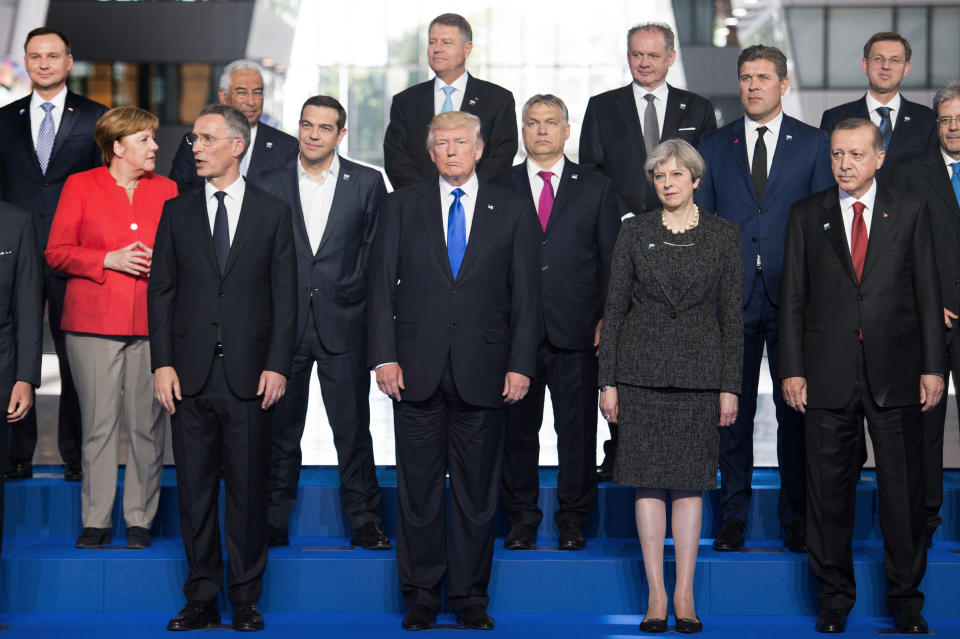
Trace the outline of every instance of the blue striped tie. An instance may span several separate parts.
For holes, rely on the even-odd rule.
[[[882,136],[882,143],[884,151],[887,151],[889,146],[890,140],[892,136],[892,125],[890,116],[891,108],[889,107],[882,106],[876,108],[876,111],[879,115],[881,120],[879,126]]]
[[[36,147],[37,158],[43,173],[46,173],[50,157],[53,149],[56,131],[53,118],[51,112],[56,105],[46,102],[40,105],[45,113],[39,128]]]
[[[448,216],[447,249],[452,275],[456,279],[464,256],[466,245],[465,212],[460,198],[465,194],[462,189],[456,188],[451,193],[455,198],[449,209]]]

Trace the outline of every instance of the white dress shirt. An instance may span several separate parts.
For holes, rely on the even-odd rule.
[[[877,107],[885,106],[891,109],[889,116],[891,123],[891,133],[895,128],[897,119],[901,105],[901,96],[898,91],[893,98],[886,104],[883,104],[874,98],[869,91],[866,94],[866,104],[870,119],[873,123],[879,127],[881,122],[880,114],[876,111]]]
[[[245,179],[239,176],[236,181],[224,189],[227,194],[223,201],[227,210],[229,238],[231,245],[234,238],[241,210],[245,189]],[[206,180],[204,188],[207,207],[209,224],[212,237],[218,206],[218,201],[215,195],[219,190]]]
[[[547,169],[541,168],[528,157],[526,163],[527,171],[534,203],[538,205],[541,193],[544,187],[544,182],[538,173],[543,170],[548,170],[552,172],[551,183],[553,187],[554,197],[556,198],[560,183],[560,179],[565,163],[565,157],[563,156],[551,167]]]
[[[465,216],[465,231],[467,242],[469,240],[479,183],[475,172],[464,185],[457,187],[449,184],[443,177],[439,177],[440,197],[440,202],[442,214],[443,234],[445,245],[447,239],[449,210],[455,199],[451,192],[459,187],[464,193],[460,200]]]
[[[858,201],[864,204],[865,208],[863,214],[864,223],[866,228],[868,238],[869,238],[876,193],[876,180],[874,179],[869,190],[859,199],[855,198],[841,188],[839,188],[839,199],[847,242],[848,249],[852,250],[852,226],[855,214],[853,208],[853,204]]]
[[[665,111],[669,93],[669,88],[666,81],[652,91],[648,91],[634,82],[632,86],[641,129],[642,130],[644,122],[644,118],[648,102],[645,98],[646,93],[652,93],[655,98],[653,103],[657,115],[659,134],[657,142],[659,143],[659,136],[662,136],[665,119]],[[646,132],[642,131],[643,135],[646,136]]]
[[[298,181],[301,205],[312,253],[315,255],[321,242],[328,219],[336,187],[336,182],[340,167],[338,155],[334,152],[331,164],[322,174],[320,181],[305,171],[300,161],[297,162]]]
[[[761,126],[767,127],[768,131],[764,134],[763,139],[767,152],[767,175],[769,176],[776,149],[783,117],[782,109],[775,118],[763,125],[760,124],[744,115],[746,149],[748,157],[748,165],[752,172],[754,150],[758,137],[757,129]]]
[[[445,94],[442,89],[444,86],[451,86],[455,89],[450,96],[453,108],[453,110],[461,110],[469,74],[465,71],[462,75],[449,85],[438,77],[435,77],[434,88],[434,113],[437,114],[441,113],[443,103],[445,100]]]
[[[32,139],[36,150],[37,141],[40,127],[45,115],[44,111],[40,106],[46,102],[50,102],[56,107],[51,110],[51,114],[54,124],[54,134],[58,131],[65,107],[65,100],[67,92],[65,85],[58,94],[48,101],[40,97],[35,90],[32,94],[29,107]]]
[[[957,162],[960,162],[960,160],[956,160],[951,157],[945,152],[941,145],[940,149],[941,155],[946,165],[948,177],[952,177],[953,173],[953,169],[951,165]]]
[[[241,160],[239,169],[242,176],[246,177],[253,152],[258,126],[257,124],[250,128],[250,139],[249,144]]]

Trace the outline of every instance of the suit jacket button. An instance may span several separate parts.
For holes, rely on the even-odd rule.
[[[857,297],[857,301],[860,302],[864,301],[864,296],[862,295],[858,295]]]
[[[756,237],[752,237],[752,242],[756,243],[758,242],[758,238]]]
[[[677,317],[677,313],[675,311],[671,311],[669,315],[671,319],[675,319]]]
[[[316,266],[318,262],[318,260],[314,259],[311,260],[311,265],[314,266]]]
[[[211,326],[215,328],[218,327],[218,322],[211,322]]]
[[[955,284],[954,282],[955,287],[960,287],[960,280],[955,280]]]
[[[549,241],[547,240],[543,240],[541,243],[542,246],[547,246],[549,243]]]
[[[764,213],[764,209],[763,208],[759,208],[758,210],[758,214],[762,214]]]
[[[543,271],[548,271],[549,269],[549,265],[545,265],[541,267],[542,272]]]

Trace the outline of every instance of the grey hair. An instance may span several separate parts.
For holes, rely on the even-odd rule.
[[[219,115],[224,118],[229,133],[233,136],[242,139],[244,143],[244,153],[246,153],[250,144],[250,127],[248,121],[241,111],[232,106],[217,103],[213,104],[209,104],[202,109],[198,117],[208,115]]]
[[[635,33],[642,31],[658,31],[663,35],[668,53],[675,49],[675,34],[670,26],[661,22],[648,22],[646,23],[638,24],[628,29],[627,38],[628,51],[629,53],[630,41]]]
[[[559,108],[562,113],[563,123],[566,124],[569,122],[568,110],[562,99],[552,94],[536,94],[527,100],[522,108],[521,121],[525,122],[527,115],[529,109],[533,106],[540,104]]]
[[[474,132],[477,145],[482,145],[483,141],[481,127],[481,120],[475,115],[460,111],[448,111],[436,115],[429,124],[426,142],[428,149],[432,147],[434,142],[434,132],[437,130],[448,130],[462,127],[471,128]]]
[[[960,98],[960,80],[953,80],[937,90],[933,102],[933,109],[935,117],[939,117],[939,109],[942,104],[948,101],[955,99]]]
[[[242,59],[234,61],[225,66],[220,76],[219,89],[225,93],[229,94],[231,86],[231,76],[233,72],[243,70],[252,70],[257,72],[263,80],[264,74],[264,70],[260,65],[250,60]]]
[[[680,139],[670,139],[661,143],[653,149],[645,163],[644,168],[648,178],[652,180],[655,168],[673,158],[680,164],[689,170],[693,181],[700,179],[705,172],[706,166],[702,157],[692,145]]]

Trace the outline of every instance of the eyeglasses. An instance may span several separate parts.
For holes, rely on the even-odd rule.
[[[949,116],[938,117],[936,121],[938,125],[945,128],[950,126],[955,123],[960,126],[960,116],[949,117]]]
[[[880,55],[876,55],[869,58],[868,57],[869,61],[875,64],[879,65],[883,65],[888,62],[891,66],[899,66],[905,63],[905,59],[897,56],[887,58],[887,57]]]
[[[241,139],[235,136],[219,138],[215,138],[207,134],[195,135],[197,134],[190,133],[185,136],[187,143],[192,146],[199,142],[202,146],[207,147],[212,146],[217,140],[228,140]]]

